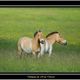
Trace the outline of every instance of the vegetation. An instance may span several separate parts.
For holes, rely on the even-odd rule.
[[[56,8],[52,7],[54,8],[0,8],[0,72],[80,72],[80,8]],[[19,59],[17,55],[17,43],[18,39],[24,36],[33,37],[34,31],[41,29],[43,32],[45,37],[48,33],[53,31],[57,31],[68,41],[68,45],[67,46],[63,46],[59,44],[54,44],[53,47],[53,53],[51,57],[49,59],[48,54],[46,54],[42,57],[39,59],[34,58],[32,55],[23,55],[22,59]]]

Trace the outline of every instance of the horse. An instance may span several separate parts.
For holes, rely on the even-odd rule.
[[[27,53],[28,54],[29,53],[33,53],[31,54],[36,55],[38,52],[38,54],[44,52],[41,50],[40,43],[43,44],[44,44],[44,39],[42,31],[38,30],[40,31],[36,31],[34,34],[34,37],[33,38],[27,37],[23,37],[18,40],[18,46],[17,44],[18,48],[18,55],[21,57],[23,51]]]
[[[45,53],[49,53],[49,56],[51,56],[52,52],[53,47],[52,49],[52,47],[54,43],[58,43],[62,45],[67,45],[67,40],[66,40],[61,36],[59,32],[52,32],[47,35],[46,36],[45,40],[45,44],[41,44],[40,42],[40,46],[42,47],[43,51],[41,54],[38,55],[43,55]]]

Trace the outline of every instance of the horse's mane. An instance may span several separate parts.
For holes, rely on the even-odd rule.
[[[37,30],[34,34],[34,38],[38,32],[43,32],[40,30],[38,31]]]
[[[60,33],[56,31],[54,32],[52,32],[47,35],[46,34],[46,38],[53,34]]]

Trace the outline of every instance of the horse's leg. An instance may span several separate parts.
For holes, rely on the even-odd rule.
[[[41,55],[41,53],[38,53],[38,59]]]
[[[42,48],[40,53],[38,54],[42,56],[43,54],[44,56],[44,49]]]
[[[36,53],[34,52],[32,52],[35,57],[36,55]]]
[[[22,58],[22,52],[24,51],[20,50],[22,51],[18,51],[20,52],[18,53],[20,58]]]
[[[41,49],[40,53],[38,53],[38,58],[43,55],[44,55],[44,47],[42,48]]]
[[[52,45],[50,45],[49,52],[49,56],[51,56],[52,52]]]
[[[43,43],[42,45],[40,42],[41,49],[40,50],[40,54],[39,52],[38,57],[42,56],[43,54],[44,56],[44,51],[45,47]]]
[[[20,58],[22,57],[22,50],[20,45],[18,45],[18,53],[17,53]]]

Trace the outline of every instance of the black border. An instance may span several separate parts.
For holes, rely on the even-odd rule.
[[[76,72],[77,73],[69,72],[68,73],[62,72],[63,73],[59,72],[4,72],[0,73],[0,79],[80,79],[80,74]]]
[[[80,72],[0,72],[0,79],[80,79]],[[80,4],[80,1],[0,1],[0,8],[4,8],[9,7],[10,8],[14,7],[12,8],[16,7],[15,8],[17,7],[20,8],[24,7],[22,8],[33,7],[39,8],[40,6],[40,8],[43,7],[48,7],[46,8],[50,7],[54,8],[52,7],[59,7],[57,8],[61,7],[59,8],[64,7],[68,8],[73,7],[71,8],[75,7],[79,8]]]
[[[4,72],[0,73],[0,79],[80,79],[80,74],[76,72],[77,73],[69,72]]]
[[[45,5],[43,6],[50,5],[54,5],[52,6],[61,5],[59,6],[63,5],[67,6],[71,5],[75,5],[73,6],[78,5],[79,6],[80,5],[80,1],[0,1],[0,6],[4,5],[2,6],[6,5],[4,6],[8,5],[9,6],[21,5],[20,6],[22,5],[29,6],[33,5],[36,6],[34,5],[39,6],[41,5],[41,6]]]

